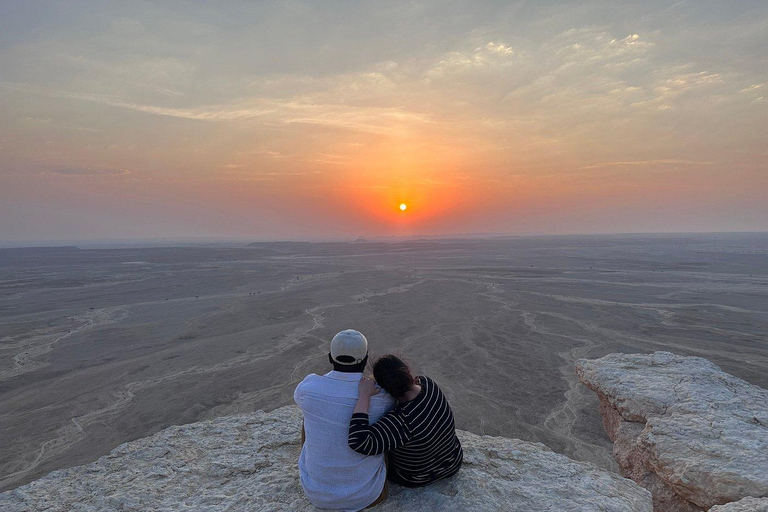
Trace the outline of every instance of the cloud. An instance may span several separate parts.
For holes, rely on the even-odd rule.
[[[107,95],[80,93],[6,82],[0,83],[0,87],[25,92],[60,98],[82,100],[153,115],[200,121],[239,121],[259,118],[267,123],[280,124],[313,124],[365,132],[383,134],[400,134],[402,125],[422,124],[431,122],[428,115],[408,110],[402,107],[378,107],[350,105],[339,103],[339,93],[350,88],[349,77],[345,77],[341,84],[309,97],[298,97],[281,100],[270,99],[257,97],[244,102],[221,105],[213,105],[190,108],[175,108],[126,102]],[[362,79],[370,78],[370,72],[357,75]]]
[[[89,167],[85,168],[76,168],[59,168],[43,172],[44,175],[62,176],[71,177],[107,177],[124,176],[130,174],[130,170],[124,169],[96,168]]]
[[[657,159],[655,160],[619,161],[606,162],[579,167],[579,169],[585,170],[590,169],[596,169],[610,167],[624,167],[647,166],[705,166],[714,165],[716,162],[708,161],[699,161],[672,159]]]
[[[238,169],[228,169],[216,176],[213,180],[218,181],[222,180],[238,182],[272,182],[276,184],[284,183],[286,179],[297,178],[307,178],[318,175],[318,171],[266,171],[250,168],[240,168]]]
[[[336,165],[353,165],[356,163],[347,155],[342,155],[330,153],[325,153],[321,152],[316,154],[316,157],[311,160],[316,163]]]
[[[429,67],[424,74],[431,78],[438,78],[449,74],[470,72],[484,69],[505,67],[511,65],[511,60],[515,53],[511,47],[491,41],[476,47],[470,51],[451,51],[441,56],[439,60]]]
[[[305,161],[328,151],[334,137],[347,136],[355,142],[375,143],[371,134],[419,140],[441,151],[477,155],[515,148],[510,157],[578,153],[583,147],[596,154],[610,146],[641,148],[632,155],[617,152],[597,159],[630,160],[637,154],[660,156],[643,148],[660,142],[659,131],[676,115],[673,131],[682,139],[696,132],[715,116],[727,125],[737,124],[739,111],[719,107],[743,89],[740,102],[761,101],[764,72],[739,73],[721,63],[719,54],[703,50],[679,57],[673,45],[690,45],[691,32],[673,32],[653,21],[640,22],[644,14],[658,14],[659,5],[632,8],[637,16],[615,18],[609,11],[563,5],[553,9],[528,5],[523,10],[486,9],[493,17],[449,17],[452,31],[441,28],[446,20],[438,16],[426,23],[427,36],[377,22],[369,26],[367,44],[349,53],[349,39],[329,37],[325,17],[297,40],[283,38],[277,48],[252,42],[262,37],[252,31],[224,30],[231,21],[240,21],[237,8],[221,9],[213,19],[202,15],[209,10],[188,9],[178,22],[203,24],[195,37],[183,26],[168,34],[166,12],[153,16],[135,12],[135,19],[118,17],[95,38],[58,34],[8,50],[12,72],[0,87],[61,99],[62,108],[84,113],[80,117],[106,134],[116,123],[101,122],[120,115],[120,127],[137,127],[119,135],[132,141],[164,124],[160,117],[187,120],[163,132],[164,143],[174,148],[184,136],[196,141],[198,152],[211,151],[215,143],[224,146],[230,155],[259,139],[280,150],[287,162],[295,155]],[[285,25],[297,23],[293,13],[276,9]],[[680,2],[668,16],[689,16],[688,9]],[[218,139],[215,132],[226,127],[232,135],[226,143]],[[306,6],[305,16],[320,16],[324,8]],[[45,75],[25,69],[31,62],[49,70]],[[245,15],[269,16],[255,4]],[[146,114],[128,116],[105,107]],[[102,48],[110,36],[122,43]],[[364,23],[368,9],[361,8],[359,15]],[[99,108],[86,106],[81,101],[106,106]],[[29,115],[49,116],[42,110]],[[665,148],[660,154],[678,154]],[[702,25],[704,34],[714,28]]]

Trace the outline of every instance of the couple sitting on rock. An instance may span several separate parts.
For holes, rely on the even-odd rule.
[[[437,385],[426,376],[413,377],[407,365],[395,355],[384,355],[373,364],[374,381],[363,376],[368,360],[368,341],[359,331],[349,329],[338,333],[331,341],[329,357],[333,370],[323,375],[309,374],[296,388],[294,398],[304,416],[303,445],[299,460],[300,478],[302,486],[311,503],[320,508],[355,511],[375,505],[384,500],[388,493],[387,482],[416,488],[455,474],[461,465],[463,452],[455,431],[453,415],[448,402]]]

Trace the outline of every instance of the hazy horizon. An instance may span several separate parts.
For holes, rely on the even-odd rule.
[[[174,247],[174,244],[193,247],[220,246],[239,246],[256,243],[272,244],[277,243],[347,243],[360,241],[374,243],[393,243],[415,241],[420,239],[438,241],[464,240],[469,241],[495,240],[510,238],[571,238],[588,237],[598,238],[625,237],[686,237],[705,236],[720,237],[725,236],[768,235],[768,231],[732,231],[644,232],[571,233],[563,233],[557,234],[528,232],[516,233],[445,233],[431,234],[352,236],[326,237],[265,238],[251,237],[157,237],[66,239],[18,240],[0,241],[0,249],[55,248],[74,246],[80,248],[109,248]]]
[[[763,232],[768,225],[768,2],[752,0],[732,4],[714,1],[462,2],[233,2],[211,5],[182,2],[47,2],[11,0],[0,8],[0,242],[168,238],[334,239],[378,236],[449,235],[474,232],[568,234],[683,232]]]

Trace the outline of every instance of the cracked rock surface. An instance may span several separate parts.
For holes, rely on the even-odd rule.
[[[698,512],[749,497],[768,497],[768,391],[724,372],[714,364],[703,358],[678,356],[668,352],[657,352],[652,354],[610,354],[598,360],[579,360],[576,364],[577,373],[584,384],[597,393],[606,430],[614,445],[614,454],[622,473],[653,492],[655,512]],[[763,510],[756,508],[723,508],[712,510]]]
[[[713,507],[709,512],[768,512],[768,498],[755,498],[749,497],[738,501],[723,505]]]
[[[178,510],[213,511],[317,511],[306,499],[299,484],[297,462],[300,446],[301,414],[295,406],[287,406],[268,413],[258,412],[168,428],[150,437],[123,444],[91,464],[57,471],[31,483],[0,495],[0,507],[4,512],[51,511],[105,512],[114,511],[174,511]],[[458,475],[425,488],[413,489],[391,486],[388,500],[374,509],[383,512],[399,510],[420,511],[515,511],[652,512],[650,493],[630,480],[552,452],[544,445],[517,440],[459,432],[465,455],[464,464]]]

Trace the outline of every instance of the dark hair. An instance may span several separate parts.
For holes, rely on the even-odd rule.
[[[340,364],[334,360],[330,353],[328,355],[329,361],[333,366],[333,370],[346,373],[363,373],[367,365],[368,361],[368,354],[359,364]],[[339,356],[339,358],[343,363],[343,359],[350,356]]]
[[[414,379],[407,364],[395,355],[390,354],[383,356],[376,360],[373,366],[373,372],[376,383],[394,398],[398,399],[404,396],[410,389],[414,382]]]

